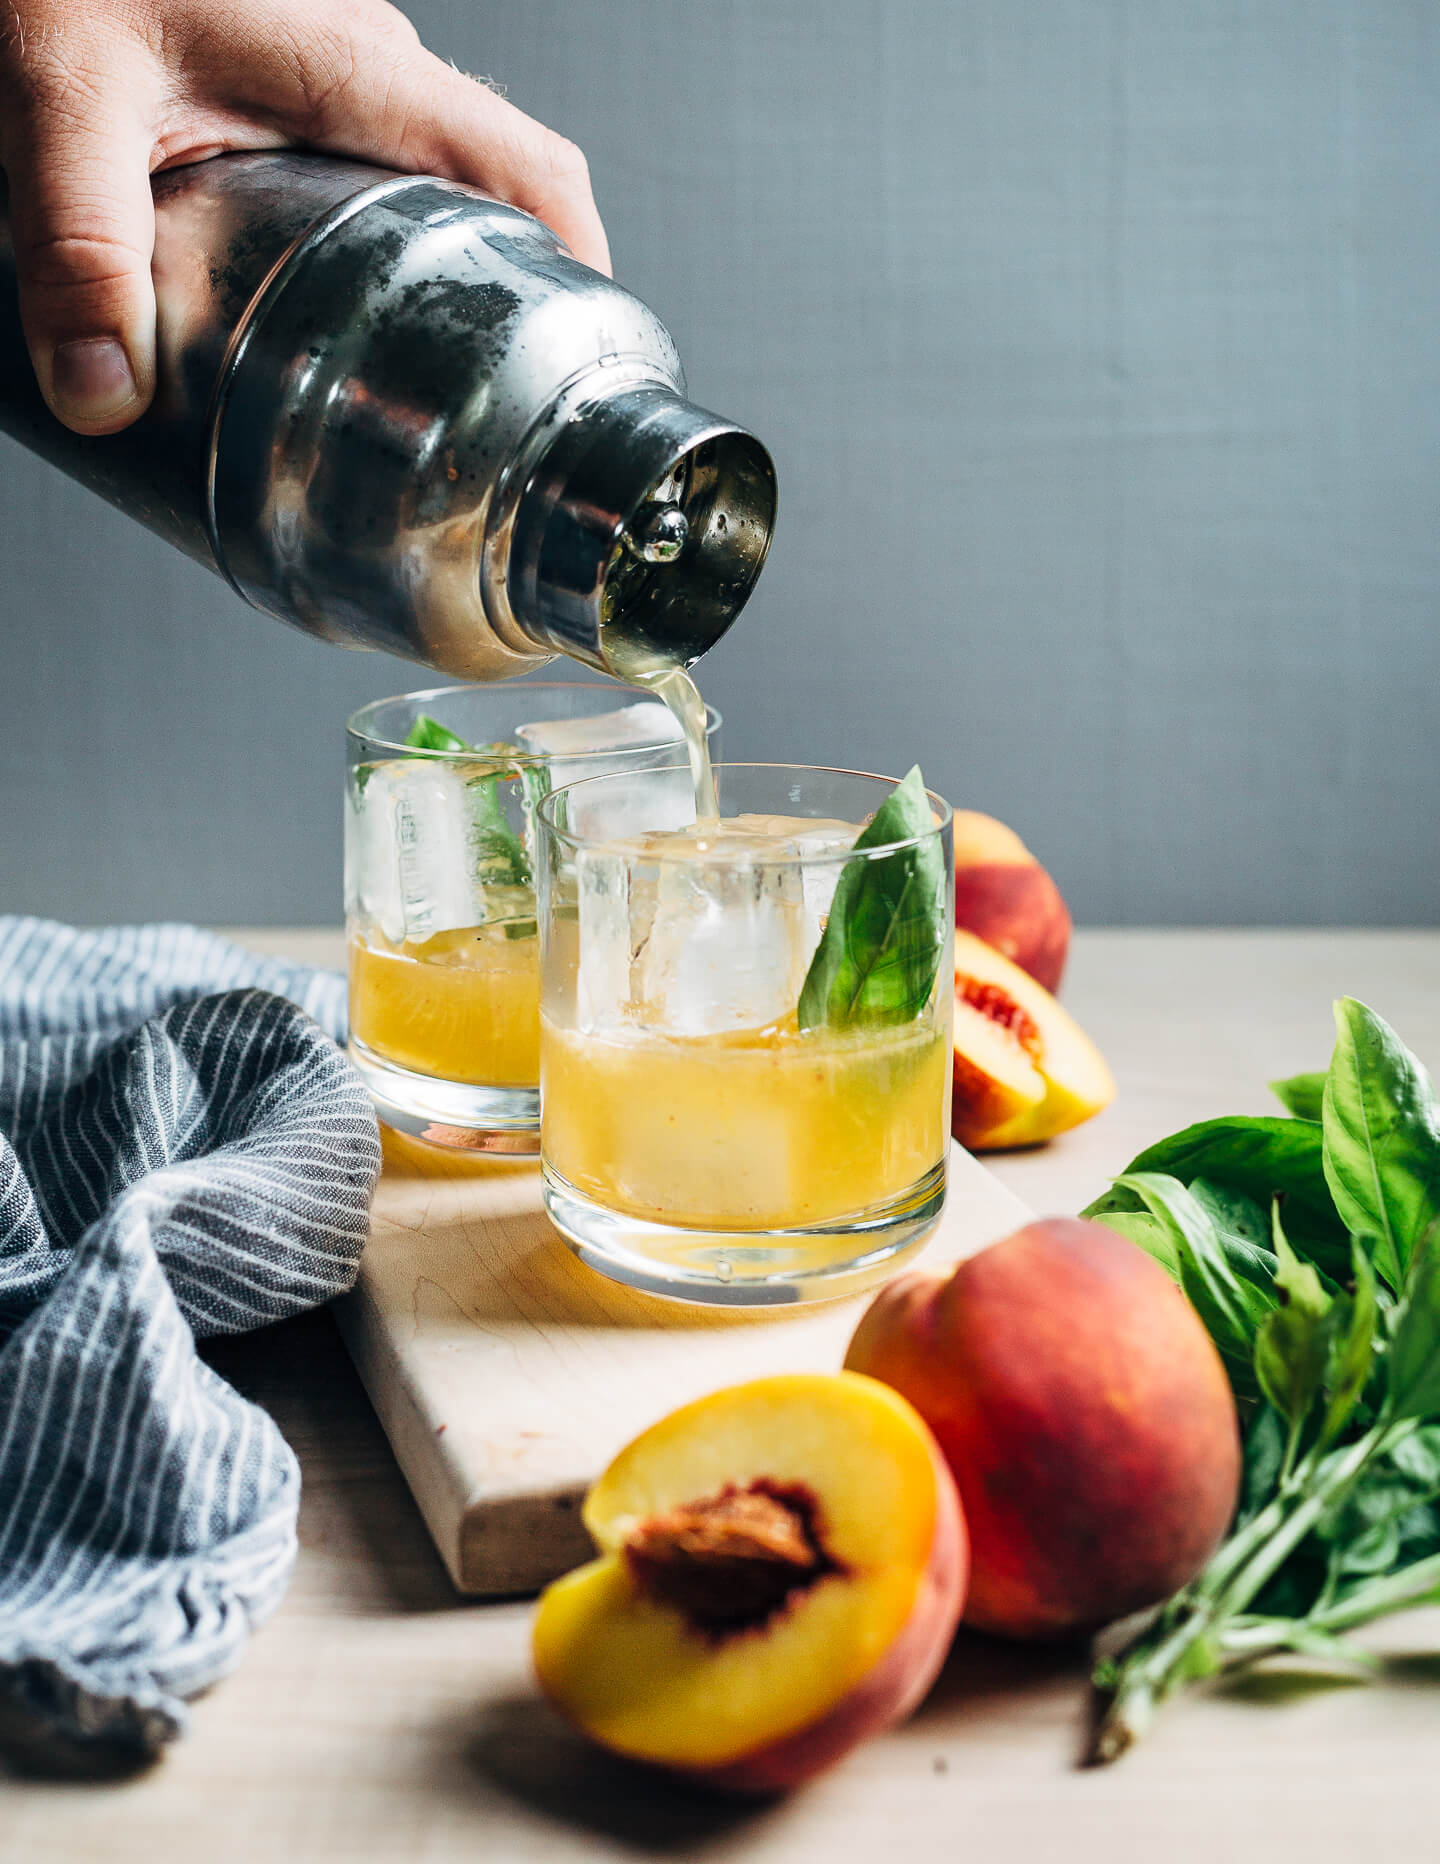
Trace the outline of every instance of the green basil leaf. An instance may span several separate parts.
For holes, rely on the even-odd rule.
[[[519,765],[519,773],[525,798],[527,819],[532,821],[539,806],[550,792],[551,788],[550,770],[548,765],[526,762]]]
[[[1436,1240],[1439,1223],[1431,1225],[1415,1252],[1407,1279],[1404,1298],[1396,1313],[1389,1349],[1385,1356],[1389,1407],[1395,1419],[1440,1417],[1440,1247]]]
[[[1129,1164],[1126,1174],[1160,1172],[1189,1185],[1198,1177],[1246,1197],[1267,1210],[1276,1193],[1285,1193],[1285,1220],[1291,1246],[1339,1282],[1349,1277],[1350,1237],[1335,1210],[1325,1176],[1321,1130],[1313,1123],[1281,1117],[1233,1116],[1199,1123],[1150,1146]],[[1102,1218],[1108,1211],[1141,1209],[1139,1197],[1125,1189],[1111,1189],[1081,1214]]]
[[[1254,1366],[1265,1399],[1293,1426],[1301,1425],[1320,1393],[1331,1358],[1330,1301],[1313,1266],[1298,1259],[1286,1240],[1277,1207],[1273,1219],[1273,1237],[1278,1265],[1275,1285],[1282,1304],[1263,1319],[1256,1336]]]
[[[509,822],[500,791],[501,780],[511,773],[504,771],[489,771],[469,777],[466,788],[472,800],[472,850],[477,876],[482,887],[530,887],[532,878],[529,861],[522,843]]]
[[[1396,1563],[1400,1549],[1400,1534],[1397,1522],[1391,1519],[1380,1521],[1344,1546],[1335,1569],[1342,1574],[1370,1574],[1387,1571]]]
[[[518,775],[524,783],[525,765],[478,771],[465,779],[471,802],[472,853],[476,878],[481,887],[530,887],[533,873],[525,848],[508,821],[500,788],[501,781]],[[503,742],[473,747],[429,715],[419,714],[405,739],[406,746],[419,750],[451,754],[472,752],[501,759],[519,755],[517,747]],[[511,933],[507,927],[507,937],[529,936],[530,932]]]
[[[1275,1259],[1269,1248],[1272,1226],[1269,1210],[1259,1201],[1232,1187],[1216,1183],[1202,1176],[1197,1176],[1188,1183],[1193,1196],[1209,1213],[1221,1231],[1261,1251],[1267,1259],[1272,1279],[1275,1269]]]
[[[1238,1273],[1210,1216],[1179,1181],[1157,1173],[1128,1173],[1116,1184],[1135,1192],[1166,1229],[1179,1263],[1181,1286],[1215,1341],[1237,1396],[1250,1400],[1260,1394],[1253,1361],[1259,1324],[1279,1305],[1279,1296]]]
[[[1371,1584],[1372,1562],[1389,1554],[1391,1568],[1432,1553],[1437,1524],[1431,1502],[1434,1492],[1429,1485],[1406,1474],[1392,1455],[1380,1454],[1362,1468],[1339,1492],[1311,1530],[1291,1552],[1254,1600],[1251,1612],[1301,1619],[1313,1610],[1323,1610],[1327,1618],[1337,1598],[1344,1600],[1350,1587]],[[1353,1445],[1332,1449],[1311,1471],[1303,1487],[1312,1495],[1323,1488],[1337,1466],[1352,1453]]]
[[[1320,1121],[1326,1075],[1323,1071],[1300,1074],[1270,1083],[1271,1090],[1294,1117],[1315,1122]]]
[[[1440,1550],[1440,1513],[1433,1505],[1423,1503],[1410,1508],[1396,1518],[1401,1542],[1400,1555],[1402,1563],[1409,1564],[1421,1557],[1429,1557]]]
[[[1260,1511],[1274,1494],[1283,1465],[1286,1445],[1286,1430],[1278,1414],[1267,1404],[1257,1409],[1244,1438],[1241,1497],[1237,1520],[1238,1526]]]
[[[1321,1428],[1321,1441],[1332,1441],[1350,1419],[1365,1391],[1375,1363],[1374,1348],[1380,1321],[1375,1276],[1366,1252],[1357,1243],[1352,1250],[1353,1293],[1337,1295],[1332,1308],[1333,1329],[1325,1382],[1327,1405]]]
[[[1397,1453],[1400,1446],[1368,1467],[1336,1508],[1321,1516],[1314,1531],[1317,1540],[1330,1545],[1331,1572],[1336,1575],[1374,1573],[1433,1556],[1440,1548],[1440,1517],[1433,1504],[1440,1487],[1431,1455],[1408,1459]]]
[[[1389,1459],[1400,1473],[1419,1490],[1428,1495],[1440,1495],[1440,1426],[1422,1426],[1401,1439],[1391,1450]]]
[[[469,751],[470,747],[466,742],[427,714],[418,715],[404,741],[408,747],[427,751],[448,753]]]
[[[1324,1170],[1336,1208],[1352,1232],[1373,1237],[1375,1269],[1382,1280],[1398,1292],[1419,1239],[1440,1214],[1440,1115],[1428,1073],[1384,1020],[1355,999],[1343,998],[1335,1006],[1337,1040],[1325,1088],[1322,1117]]]
[[[1145,1212],[1109,1212],[1097,1220],[1151,1255],[1178,1283],[1180,1279],[1179,1258],[1169,1231],[1159,1219]]]
[[[800,995],[798,1014],[800,1029],[909,1022],[921,1012],[929,1000],[949,937],[944,856],[919,768],[915,766],[887,797],[855,842],[853,855],[863,857],[866,850],[919,836],[914,845],[880,857],[847,859],[843,867],[829,914]]]

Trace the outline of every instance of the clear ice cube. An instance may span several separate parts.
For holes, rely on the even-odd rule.
[[[687,763],[680,762],[672,768],[612,773],[604,784],[595,784],[590,792],[583,790],[572,793],[564,818],[566,828],[580,841],[592,844],[636,844],[655,831],[680,831],[695,821],[694,787]]]
[[[732,819],[732,824],[750,835],[768,838],[772,846],[781,842],[789,853],[800,857],[803,904],[809,922],[805,931],[813,951],[827,916],[845,862],[828,858],[849,853],[861,832],[861,825],[833,819],[752,814]]]
[[[816,943],[827,916],[845,863],[836,859],[822,860],[818,857],[839,855],[850,851],[861,832],[860,825],[837,822],[817,821],[806,826],[795,838],[797,847],[808,864],[802,869],[802,887],[806,913],[813,924]]]
[[[684,1037],[767,1027],[795,1010],[841,863],[805,872],[794,856],[845,851],[859,831],[851,825],[741,816],[715,828],[694,826],[676,833],[646,835],[625,849],[585,849],[577,863],[581,953],[576,1004],[580,1029],[592,1034],[637,1025]]]
[[[641,701],[604,713],[563,720],[543,721],[519,726],[515,739],[529,751],[549,757],[550,788],[556,789],[612,768],[614,759],[583,754],[679,744],[682,736],[681,727],[665,705],[653,700]]]
[[[761,836],[747,843],[732,833],[708,856],[699,845],[693,857],[660,863],[647,936],[639,956],[637,986],[647,1021],[675,1035],[701,1035],[764,1027],[787,1017],[797,1003],[811,953],[799,868],[775,857],[786,845]]]
[[[533,893],[512,884],[515,874],[497,874],[474,789],[484,771],[416,757],[373,765],[357,795],[354,784],[347,789],[346,888],[348,910],[373,924],[392,943],[425,940],[441,932],[534,913]]]
[[[626,858],[604,849],[580,848],[575,858],[575,878],[578,921],[579,960],[576,978],[576,1026],[586,1034],[612,1033],[634,1024],[631,1002],[631,978],[634,955],[630,913],[630,868]]]

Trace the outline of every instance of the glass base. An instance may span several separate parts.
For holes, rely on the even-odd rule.
[[[902,1258],[920,1247],[936,1227],[945,1200],[946,1172],[942,1161],[900,1196],[849,1217],[808,1228],[772,1231],[693,1229],[649,1221],[604,1207],[566,1181],[547,1163],[543,1168],[545,1208],[565,1242],[583,1262],[607,1276],[652,1294],[684,1302],[733,1306],[775,1306],[837,1299],[860,1293],[887,1278]]]
[[[352,1036],[346,1050],[370,1092],[379,1119],[388,1126],[432,1144],[464,1151],[508,1155],[536,1155],[540,1150],[538,1089],[484,1086],[450,1082],[409,1070],[385,1060]]]

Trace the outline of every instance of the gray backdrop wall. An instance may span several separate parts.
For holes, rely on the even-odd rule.
[[[1019,826],[1089,922],[1433,923],[1440,912],[1434,825],[1440,813],[1440,8],[1424,0],[702,0],[414,0],[410,12],[430,43],[587,148],[621,278],[657,307],[679,340],[695,395],[765,435],[782,473],[782,526],[760,593],[704,669],[704,689],[726,712],[730,755],[786,755],[897,771],[917,757],[937,788]],[[325,923],[338,918],[340,724],[355,703],[425,681],[405,664],[319,647],[246,610],[217,583],[5,441],[0,444],[0,906],[91,921],[165,915],[219,922]]]

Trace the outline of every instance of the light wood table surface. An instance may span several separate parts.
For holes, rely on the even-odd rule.
[[[1110,1771],[1077,1771],[1085,1701],[1083,1652],[1008,1647],[962,1636],[935,1693],[908,1727],[863,1749],[830,1776],[783,1805],[734,1808],[653,1781],[587,1750],[537,1701],[527,1673],[528,1605],[467,1605],[452,1591],[326,1313],[212,1347],[211,1363],[276,1417],[304,1465],[300,1557],[289,1594],[232,1677],[193,1707],[193,1732],[149,1773],[120,1782],[56,1782],[0,1773],[0,1859],[5,1864],[228,1864],[242,1860],[304,1864],[643,1859],[755,1860],[757,1864],[833,1864],[840,1859],[1001,1859],[1007,1864],[1281,1864],[1380,1857],[1411,1864],[1440,1854],[1440,1611],[1391,1621],[1374,1645],[1389,1654],[1378,1684],[1323,1687],[1291,1677],[1259,1678],[1171,1706],[1144,1745]],[[1145,1143],[1193,1119],[1268,1108],[1267,1079],[1325,1063],[1331,1038],[1329,999],[1344,991],[1373,1003],[1432,1065],[1440,1064],[1440,934],[1093,932],[1078,937],[1064,996],[1115,1065],[1121,1092],[1112,1111],[1048,1149],[991,1163],[1032,1207],[1073,1212]],[[255,947],[335,964],[341,947],[333,934],[242,934]]]

